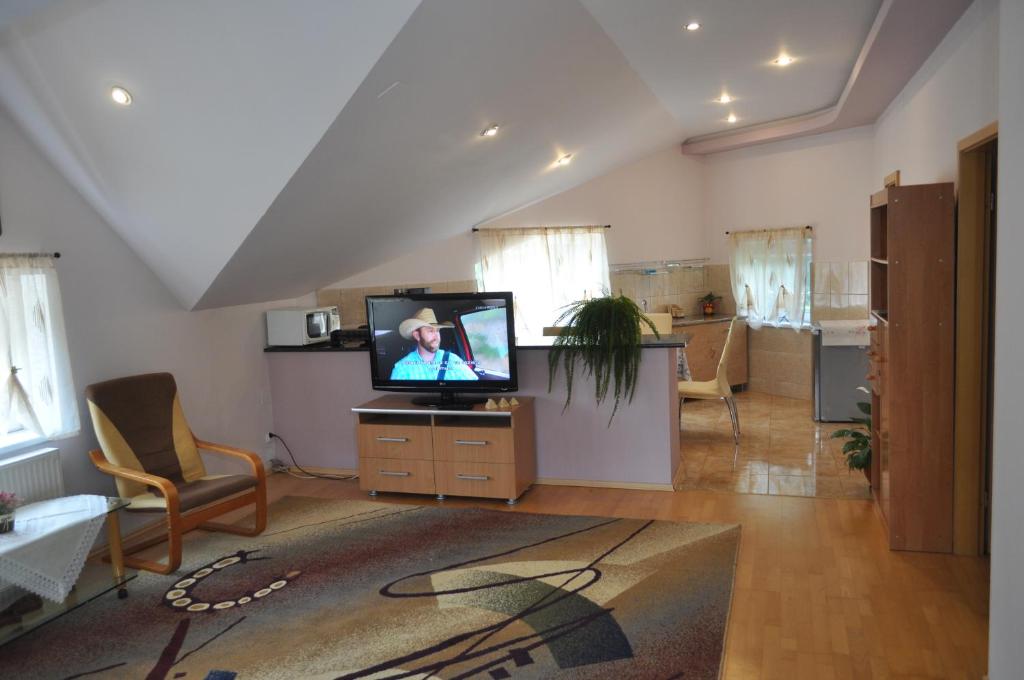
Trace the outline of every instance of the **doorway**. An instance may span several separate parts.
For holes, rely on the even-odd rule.
[[[956,323],[955,468],[954,481],[954,552],[963,555],[989,555],[991,515],[992,405],[994,317],[998,134],[997,124],[993,123],[960,141],[958,148],[957,266]]]

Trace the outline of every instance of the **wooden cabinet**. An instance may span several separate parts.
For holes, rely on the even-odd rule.
[[[512,504],[536,479],[535,437],[533,399],[528,397],[518,398],[520,403],[507,409],[487,411],[481,405],[462,411],[442,411],[414,405],[407,397],[387,396],[356,407],[360,481],[360,488],[375,496],[379,491],[434,494],[441,498],[449,495],[503,498]]]
[[[954,219],[955,202],[952,183],[891,187],[871,196],[871,307],[877,322],[872,341],[873,428],[873,485],[875,495],[888,526],[891,549],[939,552],[952,552],[953,506],[954,309],[955,242]]]
[[[715,379],[719,361],[727,336],[731,319],[723,319],[718,321],[698,323],[682,326],[680,330],[691,335],[685,350],[692,381],[707,381]],[[730,385],[744,385],[749,381],[748,372],[748,357],[747,326],[745,321],[737,319],[732,343],[730,349],[728,372]]]

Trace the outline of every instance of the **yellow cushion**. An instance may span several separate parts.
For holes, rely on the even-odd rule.
[[[678,392],[680,397],[699,399],[717,399],[729,396],[731,395],[731,391],[723,393],[721,386],[717,380],[710,381],[678,381]]]

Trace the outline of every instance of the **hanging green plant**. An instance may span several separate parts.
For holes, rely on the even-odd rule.
[[[841,429],[832,433],[831,438],[847,438],[842,450],[849,469],[867,470],[871,463],[871,404],[867,402],[858,402],[857,407],[867,417],[861,418],[852,419],[864,427]],[[864,387],[857,387],[858,390],[867,391]]]
[[[610,387],[614,403],[609,426],[623,398],[631,402],[634,396],[641,357],[641,323],[646,324],[656,336],[660,337],[652,322],[630,298],[620,295],[578,301],[570,304],[554,323],[558,326],[563,326],[549,354],[549,392],[551,392],[560,365],[565,373],[567,395],[563,411],[570,406],[577,361],[581,361],[586,375],[594,377],[596,402],[600,405],[607,398]]]

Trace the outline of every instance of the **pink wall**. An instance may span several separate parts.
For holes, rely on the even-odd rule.
[[[592,380],[577,380],[572,407],[562,414],[565,395],[561,379],[552,393],[547,393],[547,350],[520,350],[519,355],[520,395],[536,398],[538,477],[543,478],[605,482],[671,484],[679,459],[678,406],[676,396],[675,349],[645,348],[636,395],[632,404],[623,404],[609,428],[610,403],[598,409],[594,404]],[[286,352],[265,354],[269,370],[274,413],[274,432],[285,438],[301,466],[350,469],[357,467],[355,418],[349,409],[382,394],[371,390],[367,354],[363,352]],[[279,446],[277,457],[287,461],[287,453]]]

